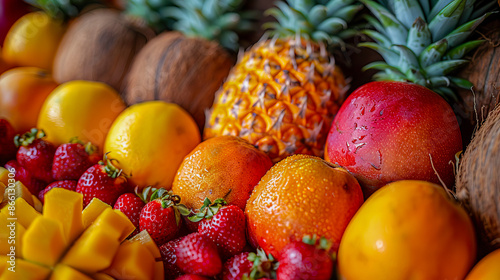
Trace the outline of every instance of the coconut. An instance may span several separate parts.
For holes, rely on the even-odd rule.
[[[140,52],[135,59],[129,74],[124,92],[124,99],[129,105],[144,101],[159,100],[178,104],[190,113],[197,123],[200,129],[204,128],[205,112],[213,103],[215,92],[219,89],[234,63],[233,57],[216,42],[199,38],[187,37],[178,32],[163,32],[148,43]]]
[[[107,83],[118,91],[122,90],[122,83],[129,70],[135,56],[140,50],[154,35],[153,31],[116,10],[110,9],[95,9],[80,16],[71,24],[60,45],[54,61],[53,77],[59,84],[73,80],[87,80]]]
[[[500,174],[499,170],[500,162],[500,105],[498,105],[489,114],[484,122],[475,134],[471,142],[468,146],[460,162],[459,170],[456,177],[456,196],[463,204],[469,212],[475,224],[478,234],[480,248],[486,253],[500,247]]]
[[[461,128],[463,136],[464,144],[469,143],[474,129],[478,123],[483,122],[487,115],[495,106],[499,102],[500,90],[500,53],[500,18],[492,18],[490,21],[478,28],[478,39],[484,39],[485,41],[472,55],[471,62],[459,73],[459,77],[467,79],[475,86],[470,90],[458,90],[460,101],[459,106],[455,106],[455,111],[461,123]]]

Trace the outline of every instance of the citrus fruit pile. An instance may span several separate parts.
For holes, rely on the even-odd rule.
[[[479,85],[458,70],[474,56],[473,64],[494,65],[495,51],[476,51],[477,47],[497,48],[498,33],[481,31],[499,27],[497,0],[278,0],[274,1],[210,0],[69,0],[65,1],[5,0],[0,2],[0,279],[141,280],[358,280],[373,279],[396,280],[417,279],[500,280],[500,179],[498,171],[500,152],[500,104],[485,96],[499,96],[500,71],[490,66],[492,74],[484,76],[489,85],[477,91],[484,118],[473,137],[464,128],[468,108],[463,93]],[[372,82],[365,83],[355,68],[377,71]],[[265,21],[266,34],[256,32],[256,21]]]

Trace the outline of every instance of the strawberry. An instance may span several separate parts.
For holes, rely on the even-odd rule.
[[[211,280],[208,278],[196,275],[190,274],[185,274],[187,275],[183,275],[175,279],[176,280]]]
[[[140,231],[147,230],[154,242],[159,246],[175,238],[180,230],[182,221],[181,216],[189,214],[189,211],[186,206],[180,204],[180,197],[167,190],[160,188],[151,195],[151,201],[144,206],[140,214],[139,227],[140,225]]]
[[[63,144],[58,147],[55,153],[52,168],[52,175],[55,180],[78,180],[85,171],[99,161],[97,150],[97,148],[89,142],[85,145],[73,138],[69,143]]]
[[[307,280],[311,279],[318,280],[327,280],[331,278],[333,271],[334,263],[333,259],[328,252],[332,244],[323,238],[320,239],[318,245],[315,237],[311,238],[307,236],[303,238],[303,242],[297,241],[292,242],[285,246],[280,253],[279,262],[279,267],[277,273],[277,280]]]
[[[259,249],[258,248],[257,253],[251,252],[244,252],[234,256],[231,258],[224,264],[222,272],[222,280],[236,280],[245,279],[249,280],[262,279],[274,279],[276,276],[276,271],[278,264],[271,254],[267,256],[263,250]]]
[[[160,246],[159,249],[162,257],[164,268],[164,276],[165,280],[171,280],[175,279],[183,273],[181,271],[176,264],[177,260],[177,256],[175,252],[175,248],[177,247],[179,242],[181,238],[177,238],[166,243]]]
[[[42,139],[45,135],[44,131],[34,128],[22,135],[16,135],[14,139],[15,144],[19,148],[17,152],[16,158],[19,164],[31,174],[33,178],[40,180],[46,183],[49,183],[53,181],[52,174],[52,164],[56,148],[54,145]]]
[[[194,274],[202,276],[213,277],[219,274],[222,269],[222,262],[218,252],[217,246],[207,237],[199,233],[192,233],[182,237],[175,249],[175,253],[177,257],[177,265],[181,270],[183,272],[187,274]]]
[[[15,171],[15,177],[14,177],[16,181],[20,181],[33,195],[38,196],[39,192],[45,188],[46,184],[45,182],[36,179],[32,177],[31,173],[29,172],[24,168],[15,160],[10,160],[5,164],[5,168],[10,169],[14,169]]]
[[[206,197],[204,204],[196,215],[189,218],[191,221],[196,222],[200,220],[198,227],[198,232],[208,237],[216,244],[220,251],[224,260],[242,252],[246,244],[246,237],[245,232],[246,228],[245,223],[245,216],[243,211],[238,206],[232,205],[226,205],[226,202],[222,199],[218,199],[213,203]]]
[[[106,154],[103,160],[87,169],[82,175],[78,181],[76,191],[83,194],[84,207],[95,197],[110,205],[114,205],[117,199],[120,195],[129,191],[129,188],[127,180],[121,169],[116,168],[113,164],[111,159],[108,159]]]
[[[15,158],[17,150],[14,141],[15,133],[14,129],[10,123],[5,119],[0,119],[0,165],[4,165],[6,162]]]
[[[53,182],[46,187],[46,188],[39,192],[38,196],[41,202],[44,203],[44,197],[46,193],[50,190],[54,188],[63,188],[68,190],[75,191],[77,185],[77,181],[73,180],[60,180],[62,181],[57,181]]]
[[[115,203],[113,208],[119,210],[126,215],[136,228],[131,235],[132,236],[136,235],[139,231],[139,221],[142,208],[145,206],[145,202],[138,195],[134,193],[126,193],[119,196]]]

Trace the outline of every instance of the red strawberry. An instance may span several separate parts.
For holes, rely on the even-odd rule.
[[[110,205],[114,205],[115,202],[120,195],[129,191],[129,186],[125,175],[113,165],[111,160],[106,157],[105,154],[104,161],[92,166],[84,172],[78,181],[76,191],[83,194],[84,207],[95,197]]]
[[[46,183],[36,179],[32,177],[32,175],[15,160],[11,160],[5,164],[5,168],[10,169],[14,169],[15,171],[15,177],[14,177],[16,181],[19,181],[28,188],[28,189],[33,195],[38,196],[39,192],[45,188],[46,184]]]
[[[33,178],[49,183],[53,181],[52,174],[52,165],[56,147],[52,144],[42,139],[45,135],[44,131],[34,128],[22,135],[16,135],[14,139],[16,146],[19,147],[16,157],[19,164],[31,174]]]
[[[219,248],[224,260],[242,252],[246,244],[245,225],[245,216],[243,211],[238,206],[232,205],[226,206],[226,202],[222,199],[218,199],[212,203],[206,198],[202,207],[196,215],[190,218],[190,220],[195,222],[202,219],[199,223],[198,232],[210,238]]]
[[[163,262],[164,268],[164,276],[165,280],[171,280],[175,279],[183,273],[181,271],[176,264],[177,260],[177,256],[175,252],[175,248],[176,248],[181,238],[177,238],[168,242],[164,244],[159,247]]]
[[[85,171],[99,161],[97,150],[97,148],[90,143],[84,145],[76,140],[71,140],[71,143],[62,144],[56,150],[52,166],[52,175],[55,180],[78,180]]]
[[[126,193],[119,196],[115,203],[113,208],[119,210],[126,215],[136,228],[131,235],[132,236],[136,235],[139,231],[139,221],[142,208],[145,206],[145,202],[135,193]]]
[[[331,278],[333,271],[334,263],[332,258],[328,252],[329,248],[327,240],[323,238],[319,242],[320,247],[316,245],[316,238],[312,238],[305,237],[303,242],[296,241],[291,243],[284,247],[280,253],[279,262],[279,267],[277,273],[277,280],[327,280]]]
[[[175,253],[177,257],[177,265],[185,274],[194,274],[202,276],[213,277],[219,274],[222,269],[222,264],[220,256],[219,257],[217,246],[207,237],[199,233],[191,233],[181,239],[175,249]]]
[[[271,255],[267,256],[263,250],[259,249],[258,248],[257,253],[249,252],[244,252],[234,256],[225,263],[222,272],[222,280],[235,280],[246,279],[250,280],[259,279],[271,279],[275,278],[278,263],[276,261]]]
[[[180,197],[167,190],[160,188],[151,195],[151,201],[144,206],[140,214],[139,227],[140,225],[140,231],[147,230],[154,242],[159,246],[175,238],[181,228],[182,219],[181,218],[181,214],[185,215],[189,213],[189,210],[184,205],[180,204]]]
[[[44,197],[46,193],[50,190],[54,188],[63,188],[69,190],[75,191],[77,185],[77,181],[73,180],[60,180],[62,181],[57,181],[53,182],[46,187],[46,188],[39,192],[38,196],[41,202],[44,203]]]
[[[175,279],[176,280],[211,280],[208,278],[196,275],[190,274],[185,274],[187,275],[183,275]]]
[[[17,150],[14,141],[15,133],[14,129],[10,123],[5,119],[0,119],[0,165],[4,165],[6,162],[15,158]]]

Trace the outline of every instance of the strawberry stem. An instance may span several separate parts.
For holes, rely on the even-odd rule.
[[[267,278],[276,279],[276,272],[280,264],[276,260],[271,254],[267,255],[261,248],[258,248],[256,253],[253,252],[248,255],[248,260],[253,263],[250,274],[243,277],[243,279],[251,280],[263,278]]]
[[[104,166],[104,169],[108,176],[112,178],[117,178],[121,176],[125,178],[127,178],[130,177],[123,173],[123,170],[116,167],[113,163],[113,161],[119,162],[115,159],[110,159],[106,156],[111,152],[107,152],[104,156],[103,160],[98,163],[103,166]]]
[[[14,144],[18,147],[23,146],[27,146],[33,143],[36,139],[41,139],[46,136],[46,133],[41,129],[33,128],[29,131],[24,133],[25,134],[19,135],[19,134],[14,137]]]
[[[224,199],[220,198],[217,199],[212,203],[209,198],[205,198],[203,206],[197,212],[194,216],[188,217],[189,220],[193,222],[198,222],[204,219],[210,219],[215,215],[216,215],[220,208],[226,205],[227,205],[227,203]]]

